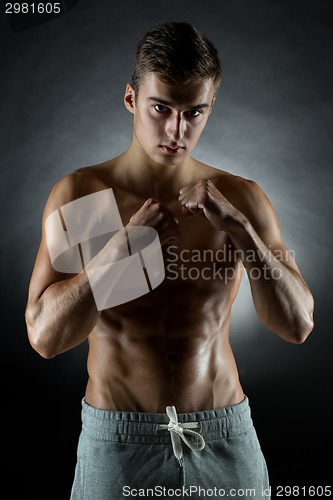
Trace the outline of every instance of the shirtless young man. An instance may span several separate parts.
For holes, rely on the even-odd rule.
[[[110,500],[147,493],[147,487],[158,497],[180,496],[203,497],[203,488],[215,491],[211,498],[220,498],[222,490],[237,499],[237,488],[252,489],[251,498],[269,498],[267,469],[250,415],[249,401],[242,388],[228,337],[231,311],[244,270],[248,273],[255,310],[265,327],[289,343],[303,343],[313,328],[313,298],[292,255],[284,245],[278,221],[270,202],[256,183],[197,161],[191,155],[211,113],[221,77],[220,63],[215,49],[209,41],[193,27],[185,23],[165,23],[155,27],[143,37],[138,47],[132,84],[127,84],[124,99],[125,106],[133,115],[133,132],[131,144],[123,154],[104,163],[79,169],[60,180],[51,191],[43,216],[43,234],[31,280],[26,313],[27,330],[32,347],[44,358],[52,358],[89,340],[88,379],[82,410],[83,428],[80,437],[72,500]],[[123,224],[129,232],[138,226],[149,226],[157,231],[164,256],[165,278],[159,286],[138,298],[110,308],[98,310],[86,270],[73,274],[60,273],[53,268],[46,239],[45,223],[49,215],[72,201],[112,187]],[[122,259],[126,253],[124,241],[117,233],[92,260],[96,272],[101,264]],[[214,257],[207,263],[207,254]]]

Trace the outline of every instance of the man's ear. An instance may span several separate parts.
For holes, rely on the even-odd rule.
[[[124,97],[124,103],[127,110],[134,114],[135,110],[135,91],[131,83],[127,83],[125,92]]]
[[[215,94],[212,100],[209,112],[210,114],[212,111],[213,106],[216,100],[216,97]]]

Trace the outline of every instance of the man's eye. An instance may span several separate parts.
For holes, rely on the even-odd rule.
[[[168,109],[167,107],[159,104],[158,104],[154,106],[154,108],[157,112],[162,113],[167,111]]]
[[[196,109],[192,109],[194,110],[189,110],[188,113],[191,117],[196,117],[200,115],[201,114],[200,110]]]

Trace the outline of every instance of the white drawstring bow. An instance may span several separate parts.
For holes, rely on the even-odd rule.
[[[192,451],[201,451],[205,446],[205,442],[202,436],[198,432],[191,430],[200,426],[199,422],[186,422],[184,423],[178,422],[178,418],[175,406],[166,406],[166,412],[170,420],[168,424],[158,424],[158,430],[166,429],[170,432],[173,450],[175,456],[179,461],[180,465],[182,465],[183,453],[181,442],[181,439]],[[191,443],[186,437],[185,434],[194,436],[198,439],[200,443],[198,444]]]

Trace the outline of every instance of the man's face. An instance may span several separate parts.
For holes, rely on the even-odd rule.
[[[204,80],[198,85],[189,86],[169,84],[161,81],[156,73],[147,73],[140,86],[138,96],[134,96],[132,109],[125,105],[134,115],[134,135],[138,146],[155,162],[159,164],[175,165],[179,164],[191,154],[206,124],[213,105],[215,88],[213,81],[209,79]],[[134,94],[134,90],[128,85],[127,89]]]

